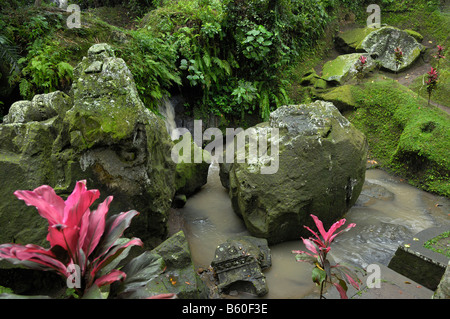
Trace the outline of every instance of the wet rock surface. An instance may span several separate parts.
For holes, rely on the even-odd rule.
[[[268,293],[268,288],[263,271],[271,266],[271,259],[270,250],[267,243],[267,240],[250,236],[242,236],[237,238],[231,239],[217,247],[214,258],[211,264],[213,270],[218,284],[217,286],[219,293],[229,293],[235,290],[241,292],[245,292],[259,296],[263,296]]]
[[[332,103],[320,101],[314,103],[280,107],[271,114],[270,122],[256,126],[260,128],[265,126],[279,129],[279,168],[275,174],[260,174],[253,165],[235,162],[229,166],[221,165],[222,173],[221,179],[224,186],[228,186],[233,208],[236,213],[242,217],[248,230],[253,236],[265,238],[272,244],[309,235],[304,230],[303,225],[313,226],[309,215],[312,211],[329,227],[333,221],[343,216],[356,202],[364,182],[367,145],[365,136],[343,117]]]

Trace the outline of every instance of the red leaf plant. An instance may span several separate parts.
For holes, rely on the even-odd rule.
[[[445,48],[440,45],[438,45],[437,48],[437,55],[434,56],[434,57],[437,61],[437,65],[436,69],[439,69],[439,64],[441,59],[445,59],[445,55],[444,57],[443,52]]]
[[[430,104],[431,96],[434,89],[436,88],[439,76],[439,75],[436,68],[435,70],[432,66],[429,72],[427,72],[427,79],[426,83],[428,95],[428,105]]]
[[[361,80],[364,76],[364,67],[367,61],[367,59],[365,56],[361,55],[359,58],[355,67],[356,71],[357,71],[356,76],[358,80]]]
[[[312,273],[312,280],[318,285],[320,285],[320,299],[324,298],[323,293],[324,285],[328,283],[336,287],[342,299],[347,299],[347,287],[346,282],[350,284],[355,288],[359,290],[359,285],[361,282],[355,272],[348,267],[339,264],[331,265],[326,255],[332,250],[330,246],[335,237],[357,225],[353,223],[349,224],[346,228],[336,233],[339,228],[345,224],[346,219],[341,219],[333,224],[328,231],[325,231],[322,221],[316,216],[311,214],[317,228],[319,231],[320,237],[316,232],[305,226],[314,236],[307,239],[301,238],[309,252],[297,250],[292,251],[296,256],[297,261],[308,262],[314,265]]]
[[[33,244],[24,245],[12,243],[0,245],[0,260],[4,259],[14,264],[18,264],[33,269],[48,271],[54,271],[66,278],[74,278],[71,269],[79,269],[81,286],[75,288],[79,297],[83,296],[90,288],[96,289],[126,278],[126,274],[119,270],[101,271],[115,259],[128,247],[135,245],[142,246],[142,241],[137,238],[128,239],[120,238],[126,228],[130,225],[132,218],[139,214],[135,209],[105,218],[113,197],[109,196],[92,212],[89,208],[100,195],[99,190],[87,190],[85,181],[78,181],[72,193],[65,201],[57,195],[52,187],[45,185],[41,186],[32,191],[20,190],[13,193],[19,199],[24,200],[27,205],[36,207],[40,215],[49,222],[47,239],[50,244],[49,250]]]

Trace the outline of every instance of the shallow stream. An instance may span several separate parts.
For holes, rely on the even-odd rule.
[[[439,197],[420,190],[395,177],[379,169],[369,169],[366,173],[366,182],[357,203],[346,215],[347,223],[356,223],[356,227],[336,238],[332,245],[331,256],[336,262],[344,262],[363,267],[375,262],[387,265],[400,244],[409,237],[427,228],[444,225],[450,225],[450,200],[443,197]],[[212,164],[209,170],[208,181],[197,194],[189,198],[185,206],[172,212],[172,217],[184,231],[187,237],[195,266],[205,268],[209,266],[213,258],[216,247],[230,238],[239,235],[249,235],[242,220],[234,213],[226,189],[221,185],[218,164]],[[270,246],[272,257],[272,267],[264,272],[270,292],[263,298],[279,299],[304,298],[317,290],[311,280],[311,264],[296,262],[291,250],[305,250],[300,238],[298,240]],[[245,298],[252,296],[240,294],[234,297]]]

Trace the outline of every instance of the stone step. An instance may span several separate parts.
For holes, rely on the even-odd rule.
[[[380,264],[375,264],[380,267],[380,273],[381,277],[380,284],[380,288],[370,288],[366,286],[367,277],[362,279],[363,285],[359,291],[350,286],[348,289],[347,295],[352,299],[431,299],[434,292],[427,288],[396,272],[384,265]],[[324,294],[325,298],[330,299],[340,299],[340,296],[336,289],[333,287]]]

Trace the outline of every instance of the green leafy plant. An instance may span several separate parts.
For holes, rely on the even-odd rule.
[[[327,255],[331,249],[330,245],[336,236],[356,226],[353,222],[344,229],[336,233],[339,228],[345,224],[346,220],[342,219],[332,225],[328,231],[325,231],[322,221],[319,220],[317,216],[310,214],[319,230],[320,236],[308,227],[303,226],[313,234],[315,238],[302,239],[309,252],[297,250],[291,252],[296,253],[296,260],[298,261],[311,263],[314,267],[312,271],[312,278],[313,282],[320,286],[320,299],[324,298],[323,293],[326,284],[331,284],[336,287],[342,299],[347,299],[347,283],[359,290],[359,286],[361,282],[356,273],[348,267],[340,264],[332,265],[327,258]]]
[[[23,65],[21,77],[16,81],[20,81],[19,86],[22,97],[29,99],[34,95],[40,93],[48,93],[59,89],[64,90],[69,88],[73,77],[73,68],[69,63],[65,62],[65,55],[58,48],[58,43],[50,41],[46,39],[41,40],[37,39],[31,46],[27,57],[19,59],[18,64]]]
[[[256,28],[251,30],[246,33],[246,38],[242,43],[244,47],[243,53],[246,58],[258,61],[263,60],[269,54],[271,45],[272,46],[273,42],[272,41],[273,33],[267,30],[263,25],[260,25]]]

